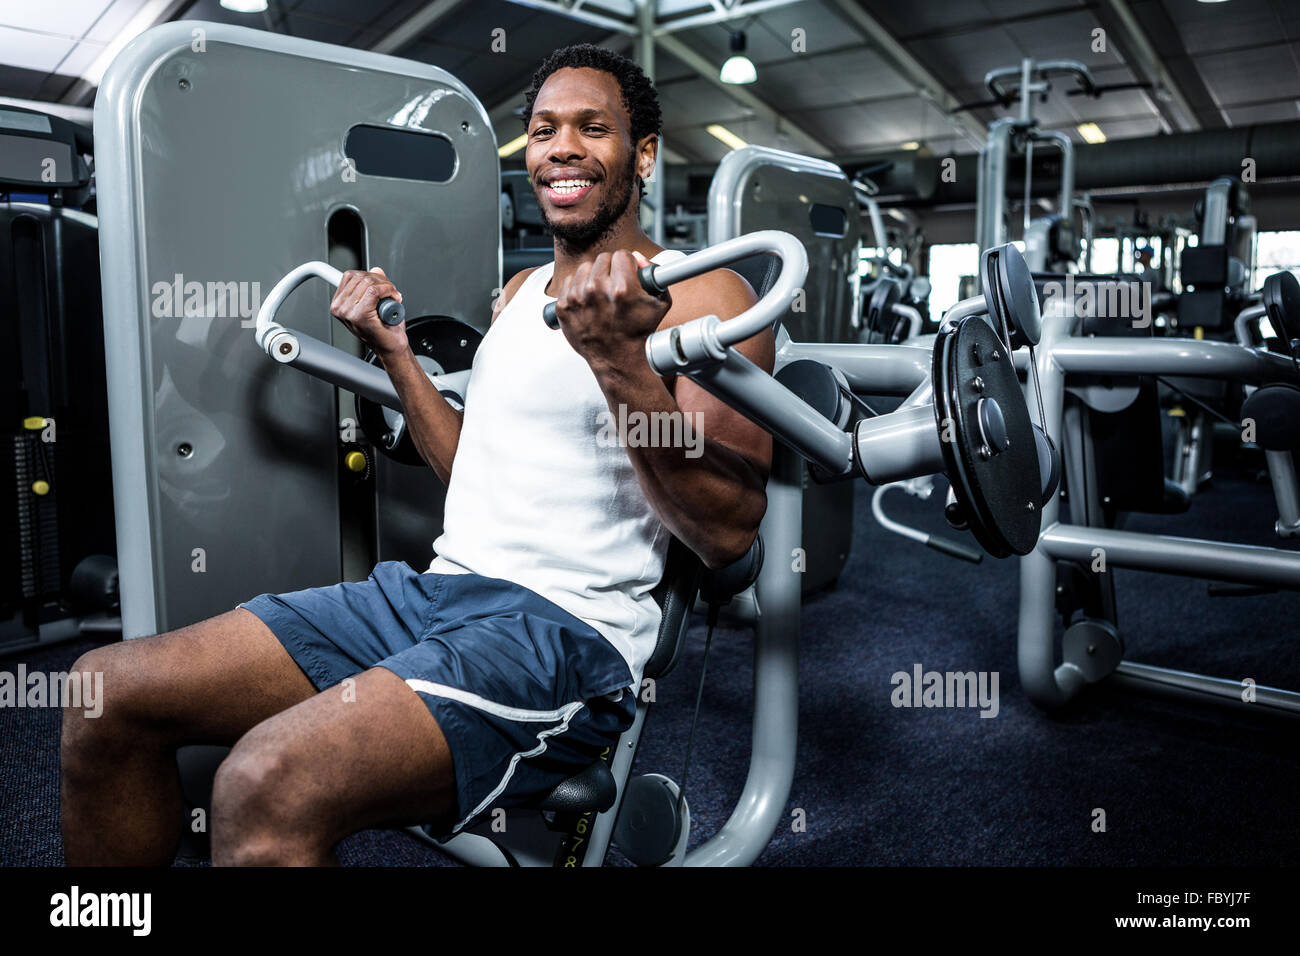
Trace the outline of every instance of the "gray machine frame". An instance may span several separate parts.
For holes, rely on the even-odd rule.
[[[500,287],[499,168],[495,135],[485,109],[466,86],[440,67],[216,22],[182,21],[155,27],[129,43],[110,66],[96,100],[95,121],[105,331],[123,632],[127,639],[173,629],[221,612],[263,591],[280,592],[333,583],[368,570],[358,555],[369,548],[343,519],[340,433],[349,400],[321,382],[256,361],[247,321],[193,317],[155,318],[150,310],[154,282],[180,273],[192,279],[240,280],[266,288],[292,264],[329,255],[328,221],[342,209],[357,214],[364,229],[361,268],[378,263],[401,284],[408,306],[486,329],[492,290]],[[367,477],[384,507],[371,509],[378,560],[429,556],[441,522],[439,481],[426,471],[371,455]],[[345,170],[345,135],[362,124],[442,137],[455,148],[456,163],[446,184]],[[361,344],[331,321],[320,287],[295,302],[293,324],[359,356]],[[444,246],[443,272],[429,268],[421,250]],[[191,573],[191,548],[204,548],[205,574]],[[296,540],[288,551],[270,542]],[[196,194],[193,182],[214,184]]]
[[[1103,680],[1243,704],[1242,682],[1122,660],[1123,644],[1107,627],[1085,619],[1067,629],[1061,663],[1057,663],[1055,632],[1057,561],[1092,562],[1095,549],[1103,549],[1107,568],[1125,568],[1300,591],[1300,553],[1283,549],[1102,528],[1079,522],[1076,506],[1085,515],[1100,515],[1101,503],[1073,490],[1072,523],[1061,521],[1059,495],[1043,506],[1043,527],[1036,550],[1021,559],[1017,649],[1020,680],[1032,702],[1043,709],[1057,709],[1078,695],[1086,685]],[[1083,337],[1074,334],[1081,318],[1064,309],[1043,315],[1043,337],[1035,351],[1037,376],[1029,376],[1030,407],[1041,401],[1049,434],[1063,451],[1067,489],[1096,489],[1095,475],[1085,473],[1078,444],[1088,438],[1067,422],[1063,404],[1069,375],[1172,375],[1240,382],[1252,387],[1271,382],[1300,383],[1300,373],[1288,358],[1249,346],[1247,326],[1264,311],[1255,306],[1240,315],[1237,325],[1242,344],[1179,338],[1150,339]],[[1300,530],[1300,493],[1288,453],[1269,453],[1267,457],[1279,512],[1277,534],[1288,537]],[[1300,716],[1300,692],[1257,686],[1254,707]],[[1022,350],[1016,356],[1018,366],[1028,367],[1028,355]]]
[[[984,84],[998,99],[1010,96],[1000,85],[1005,79],[1018,78],[1019,107],[1018,116],[999,118],[990,125],[986,144],[979,154],[977,189],[976,240],[981,253],[1006,241],[1005,212],[1009,159],[1017,142],[1023,142],[1026,149],[1025,202],[1025,225],[1026,257],[1033,271],[1041,271],[1041,266],[1035,262],[1034,242],[1044,241],[1044,237],[1031,237],[1029,206],[1032,184],[1032,149],[1035,144],[1053,145],[1061,151],[1061,178],[1057,206],[1058,214],[1070,221],[1074,210],[1075,160],[1074,145],[1068,134],[1058,130],[1039,130],[1033,114],[1033,96],[1048,90],[1047,77],[1062,74],[1074,76],[1087,88],[1093,87],[1091,75],[1085,64],[1071,60],[1038,61],[1025,57],[1019,66],[995,69],[986,74]]]

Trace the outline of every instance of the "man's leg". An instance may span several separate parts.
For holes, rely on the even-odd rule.
[[[187,743],[233,744],[251,728],[315,694],[315,688],[265,624],[251,612],[240,608],[167,634],[122,642],[89,651],[73,667],[78,671],[104,674],[102,715],[88,718],[81,709],[64,710],[62,736],[62,824],[65,858],[69,865],[166,865],[172,863],[180,840],[183,806],[176,748]]]
[[[213,793],[212,826],[213,864],[218,865],[315,865],[335,863],[333,848],[339,840],[359,830],[378,825],[455,822],[456,788],[451,754],[439,726],[425,703],[395,673],[377,666],[264,721],[245,734],[218,770]]]

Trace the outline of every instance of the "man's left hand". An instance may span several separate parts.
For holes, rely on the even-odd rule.
[[[670,295],[654,296],[642,289],[637,271],[651,262],[638,252],[621,250],[613,253],[601,253],[594,261],[582,263],[559,292],[556,305],[561,329],[573,348],[598,372],[607,369],[630,369],[635,361],[645,365],[645,339],[657,329],[671,306]]]

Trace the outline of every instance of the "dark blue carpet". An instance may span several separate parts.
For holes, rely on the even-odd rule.
[[[788,812],[805,811],[805,833],[783,824],[758,862],[765,865],[1291,865],[1300,855],[1300,829],[1294,809],[1300,766],[1295,722],[1098,687],[1064,714],[1047,716],[1026,701],[1015,675],[1016,561],[987,559],[979,567],[948,559],[882,530],[869,516],[870,487],[859,487],[853,554],[836,590],[810,599],[802,615],[800,757]],[[1131,659],[1283,687],[1300,688],[1300,594],[1210,599],[1203,581],[1118,571],[1117,586],[1122,629]],[[688,793],[695,825],[693,845],[717,831],[740,793],[747,770],[752,669],[749,631],[721,629],[715,634]],[[58,823],[58,712],[0,709],[0,865],[57,865],[63,862]],[[1136,517],[1127,528],[1273,545],[1271,490],[1244,473],[1225,473],[1195,499],[1190,514],[1175,518]],[[705,638],[700,626],[677,670],[660,685],[637,768],[679,776]],[[919,663],[927,670],[1000,672],[1000,713],[983,720],[975,709],[895,709],[890,675]],[[398,831],[366,831],[339,847],[343,863],[372,865],[437,865],[445,859]],[[890,514],[945,534],[938,494],[928,504],[891,494]],[[66,669],[90,644],[78,641],[25,655],[29,668]],[[1092,831],[1095,809],[1105,810],[1107,832]]]

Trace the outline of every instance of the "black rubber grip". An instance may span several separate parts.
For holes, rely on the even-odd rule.
[[[953,557],[976,564],[981,563],[984,556],[982,552],[969,548],[959,543],[933,535],[927,538],[926,545],[935,550]]]
[[[392,298],[384,298],[378,303],[377,310],[379,316],[384,325],[395,326],[404,321],[405,311],[402,303]]]
[[[659,296],[667,291],[667,286],[662,286],[655,280],[654,273],[656,265],[652,264],[639,268],[638,275],[642,288],[654,296]],[[557,331],[560,327],[558,318],[557,305],[554,301],[544,307],[543,314],[544,322],[552,329]]]

